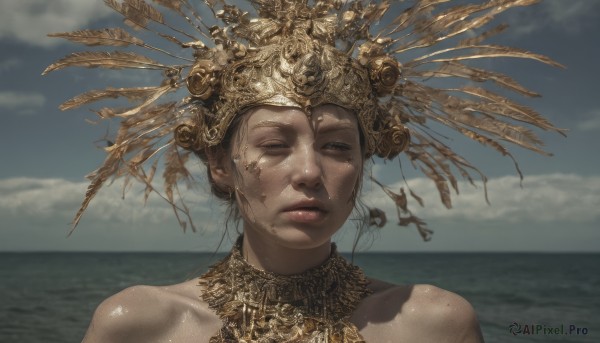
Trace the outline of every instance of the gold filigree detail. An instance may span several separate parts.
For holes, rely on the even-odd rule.
[[[216,68],[213,62],[209,60],[200,60],[195,64],[186,80],[187,87],[191,95],[202,100],[207,100],[214,94],[218,81],[216,74]]]
[[[379,96],[390,94],[395,88],[401,74],[399,62],[388,56],[373,58],[369,63],[369,73],[372,85]]]
[[[241,253],[242,237],[240,237],[228,257],[214,266],[200,278],[199,284],[203,289],[202,297],[223,321],[223,327],[211,338],[210,343],[231,342],[303,342],[307,343],[334,342],[356,343],[364,342],[356,326],[348,320],[361,300],[371,293],[367,286],[369,282],[358,267],[352,265],[338,255],[334,244],[329,258],[320,266],[297,275],[284,276],[256,269],[245,261]]]
[[[409,146],[410,140],[410,133],[409,129],[402,124],[398,123],[387,129],[384,132],[381,139],[381,144],[377,148],[376,152],[379,157],[387,159],[391,159],[395,157],[403,151]]]
[[[198,134],[198,130],[196,126],[188,124],[180,124],[175,130],[175,140],[179,146],[185,149],[198,149],[197,145],[199,138]]]

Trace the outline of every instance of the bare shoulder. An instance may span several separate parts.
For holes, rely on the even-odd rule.
[[[425,330],[430,330],[432,341],[439,342],[483,342],[479,323],[474,309],[468,301],[459,295],[431,285],[414,285],[409,303],[414,314],[413,319],[421,323],[421,327]]]
[[[462,297],[456,294],[431,285],[394,285],[376,280],[372,280],[371,288],[374,293],[363,301],[357,310],[353,318],[367,341],[388,342],[401,341],[412,342],[483,342],[481,332],[475,311],[469,302]]]
[[[215,316],[205,303],[200,300],[200,289],[195,279],[180,284],[162,287],[150,286],[136,286],[130,287],[104,300],[98,307],[95,312],[83,342],[89,343],[100,342],[160,342],[175,338],[181,342],[193,337],[201,337],[211,330],[215,320]],[[210,333],[214,333],[216,329]]]

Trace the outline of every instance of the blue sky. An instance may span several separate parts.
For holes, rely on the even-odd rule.
[[[120,199],[120,182],[105,188],[92,203],[76,231],[67,239],[69,224],[81,201],[87,185],[83,176],[100,165],[104,152],[93,142],[103,137],[108,127],[106,123],[90,124],[96,118],[86,108],[64,112],[57,109],[59,104],[84,91],[108,86],[147,85],[154,80],[150,74],[137,76],[123,72],[73,69],[40,76],[46,66],[70,52],[84,50],[82,46],[46,37],[46,33],[121,25],[119,17],[106,8],[101,0],[22,0],[2,2],[0,14],[0,162],[0,251],[74,250],[81,251],[110,250],[129,251],[214,251],[223,226],[223,211],[206,193],[203,172],[197,167],[198,182],[187,194],[194,209],[195,222],[205,228],[202,233],[182,232],[166,203],[154,196],[143,208],[139,189],[132,189],[125,200]],[[476,188],[463,183],[452,210],[443,209],[432,185],[419,174],[405,167],[409,186],[425,198],[426,208],[413,205],[414,212],[426,220],[435,233],[432,242],[422,243],[414,228],[397,227],[392,216],[394,210],[375,186],[364,184],[364,202],[386,209],[391,222],[364,244],[374,251],[600,251],[600,134],[600,108],[597,82],[600,75],[600,0],[547,0],[538,5],[510,11],[498,19],[512,26],[497,41],[550,56],[567,67],[563,70],[527,61],[507,60],[489,62],[488,66],[507,73],[529,88],[543,94],[542,98],[522,100],[551,119],[555,125],[569,130],[567,138],[551,133],[540,133],[553,157],[546,157],[516,148],[511,149],[525,175],[522,189],[510,160],[458,137],[452,137],[452,146],[465,155],[489,177],[490,207],[485,203],[481,186]],[[395,166],[377,166],[372,171],[396,190],[400,187]],[[342,250],[349,250],[354,228],[350,226],[338,235]]]

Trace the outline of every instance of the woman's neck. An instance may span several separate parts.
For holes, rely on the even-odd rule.
[[[322,264],[331,255],[331,245],[330,241],[313,248],[299,249],[289,248],[277,243],[275,240],[270,240],[249,230],[245,230],[242,248],[242,254],[246,261],[255,268],[271,272],[282,275],[291,275],[298,274]]]

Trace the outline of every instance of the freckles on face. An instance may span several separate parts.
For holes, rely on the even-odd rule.
[[[363,161],[357,121],[353,114],[336,106],[329,105],[316,108],[310,117],[297,108],[262,106],[246,114],[234,143],[232,153],[236,172],[235,183],[238,205],[246,224],[270,231],[318,228],[331,235],[344,224],[353,207],[353,195],[361,173]]]

